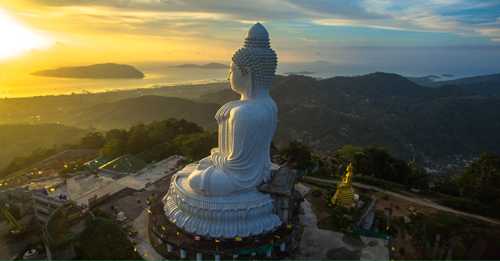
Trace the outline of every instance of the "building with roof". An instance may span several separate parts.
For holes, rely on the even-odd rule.
[[[134,156],[130,154],[126,154],[122,156],[99,167],[100,170],[107,170],[119,173],[135,173],[147,166],[146,162],[145,161]]]
[[[99,168],[104,165],[110,162],[111,160],[103,156],[101,156],[97,158],[85,163],[85,165],[91,168],[91,169],[98,168]]]
[[[35,212],[35,216],[37,223],[40,228],[44,226],[48,220],[50,215],[55,211],[60,208],[70,205],[71,201],[61,198],[50,196],[46,189],[41,190],[32,192],[33,204]]]

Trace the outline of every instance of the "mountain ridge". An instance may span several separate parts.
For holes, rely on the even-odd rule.
[[[210,63],[208,64],[203,65],[191,64],[184,64],[175,66],[171,66],[169,67],[184,68],[190,68],[209,69],[229,69],[229,66],[227,65],[222,64],[218,63]]]

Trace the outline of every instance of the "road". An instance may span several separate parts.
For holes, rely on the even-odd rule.
[[[426,206],[439,210],[445,211],[478,219],[489,222],[495,224],[500,225],[500,221],[496,219],[473,214],[457,210],[440,205],[429,200],[429,201],[414,197],[411,197],[390,191],[384,190],[378,187],[353,182],[353,186],[377,190],[382,192],[387,195],[399,198],[407,201]],[[313,177],[305,176],[304,179],[334,184],[335,183],[339,183],[342,181],[331,180],[327,180]]]

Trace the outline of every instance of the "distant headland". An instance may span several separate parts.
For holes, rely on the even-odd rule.
[[[186,68],[192,68],[211,69],[229,69],[229,66],[227,65],[222,64],[218,63],[210,63],[205,65],[189,64],[184,64],[176,66],[171,66],[169,67]]]
[[[64,67],[56,69],[48,70],[43,70],[30,73],[31,75],[52,77],[73,78],[107,79],[115,79],[119,78],[124,79],[139,79],[144,78],[144,74],[132,66],[128,65],[121,65],[113,63],[106,63],[104,64],[97,64],[88,66],[70,67]]]

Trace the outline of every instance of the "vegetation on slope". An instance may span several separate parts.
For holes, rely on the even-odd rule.
[[[99,219],[94,219],[82,236],[84,243],[83,248],[80,252],[77,258],[80,260],[143,260],[137,253],[125,234],[121,231],[119,227],[111,221]]]
[[[0,125],[0,147],[2,148],[0,151],[0,168],[4,167],[15,158],[19,161],[22,160],[18,157],[27,156],[37,148],[40,148],[33,156],[33,160],[28,160],[33,163],[38,161],[50,154],[45,151],[41,148],[53,147],[54,143],[56,146],[62,146],[69,143],[75,143],[87,132],[84,130],[57,124],[45,124],[33,125],[23,124],[21,125]],[[19,162],[14,164],[20,165]]]

